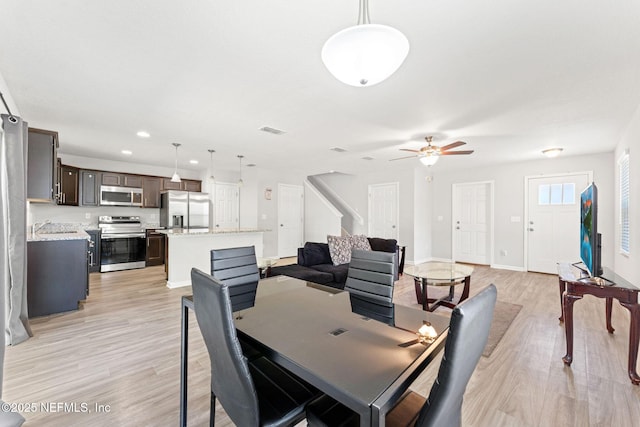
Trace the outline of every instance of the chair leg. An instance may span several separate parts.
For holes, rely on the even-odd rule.
[[[215,394],[211,391],[210,412],[210,421],[209,423],[210,427],[214,427],[215,423],[215,412],[216,398]]]

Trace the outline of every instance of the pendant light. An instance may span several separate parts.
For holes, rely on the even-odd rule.
[[[359,0],[359,13],[357,25],[344,29],[330,37],[324,45],[321,54],[323,62],[332,75],[345,84],[358,87],[372,86],[383,81],[392,75],[403,63],[409,52],[409,41],[399,30],[388,26],[371,24],[369,19],[368,0]]]
[[[213,153],[215,153],[215,150],[211,149],[207,149],[210,154],[210,166],[209,171],[210,169],[210,174],[209,178],[213,183],[215,180],[215,178],[213,174]]]
[[[179,143],[172,143],[172,144],[175,148],[175,164],[174,173],[171,179],[171,182],[181,183],[181,179],[177,172],[178,158],[178,147],[182,145]]]
[[[239,173],[240,177],[238,181],[238,185],[242,187],[244,183],[242,179],[242,159],[245,157],[242,155],[237,155],[237,156],[239,159]]]

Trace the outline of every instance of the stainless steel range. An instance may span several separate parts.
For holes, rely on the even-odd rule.
[[[99,216],[99,226],[101,233],[101,266],[100,271],[105,272],[139,268],[145,268],[146,248],[146,238],[145,231],[142,226],[139,216]]]

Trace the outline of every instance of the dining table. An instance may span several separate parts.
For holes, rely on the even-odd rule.
[[[390,317],[383,322],[358,313],[357,306],[352,306],[349,292],[285,276],[276,276],[259,280],[253,306],[234,313],[234,322],[239,336],[256,344],[267,357],[357,413],[362,426],[384,426],[386,414],[414,381],[434,359],[444,346],[449,326],[448,317],[393,303]],[[185,295],[182,299],[182,330],[180,426],[186,426],[187,415],[188,341],[189,311],[193,309],[193,298]],[[431,334],[419,335],[418,330],[424,325],[430,326]]]

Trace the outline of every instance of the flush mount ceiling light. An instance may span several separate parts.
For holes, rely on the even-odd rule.
[[[122,150],[121,153],[125,155],[131,155],[133,154],[132,151],[128,150]]]
[[[550,158],[557,157],[563,150],[563,148],[550,148],[542,151],[542,153],[546,156]]]
[[[372,86],[383,81],[389,77],[402,65],[409,51],[409,41],[398,29],[383,25],[371,24],[369,19],[368,0],[360,0],[357,25],[342,30],[330,37],[324,45],[321,54],[323,63],[335,78],[346,84],[357,87]]]
[[[144,131],[139,131],[135,134],[139,137],[142,138],[149,138],[151,136],[148,132]]]
[[[239,159],[239,173],[240,179],[239,177],[238,184],[239,186],[243,186],[244,183],[242,179],[242,159],[245,157],[242,155],[237,155],[237,156]]]
[[[171,179],[171,182],[181,182],[181,179],[177,172],[178,158],[178,147],[182,145],[179,143],[172,143],[172,144],[175,148],[175,164],[174,173]]]

